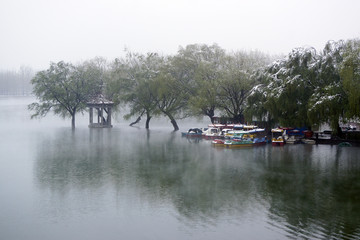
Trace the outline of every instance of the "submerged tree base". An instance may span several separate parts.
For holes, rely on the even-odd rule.
[[[175,119],[174,119],[172,120],[171,121],[171,122],[174,128],[174,131],[178,131],[179,129],[179,128]]]
[[[129,126],[132,126],[140,122],[141,120],[141,116],[140,116],[136,119],[137,120],[129,124]]]

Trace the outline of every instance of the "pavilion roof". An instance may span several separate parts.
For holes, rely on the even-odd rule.
[[[112,105],[115,103],[107,99],[101,94],[100,94],[96,96],[88,102],[87,101],[87,105]]]

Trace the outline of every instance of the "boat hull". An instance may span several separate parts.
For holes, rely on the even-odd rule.
[[[193,137],[197,138],[195,137],[202,138],[202,134],[193,134],[189,133],[191,134],[187,133],[182,133],[182,137]]]
[[[246,148],[253,147],[254,144],[250,143],[246,143],[242,144],[225,144],[223,145],[227,148]]]
[[[228,148],[237,148],[250,147],[254,146],[254,143],[252,141],[248,140],[229,140],[231,141],[226,141],[224,144],[225,147]]]
[[[284,142],[282,141],[281,143],[280,141],[276,142],[273,141],[272,144],[272,146],[284,146]]]
[[[225,143],[224,145],[225,141],[221,139],[216,139],[212,141],[212,146],[217,147],[224,147]]]
[[[265,140],[264,142],[257,142],[252,145],[256,146],[259,146],[266,145],[266,144]]]
[[[225,138],[223,136],[215,135],[204,135],[206,136],[202,136],[207,140],[210,140],[220,138]]]

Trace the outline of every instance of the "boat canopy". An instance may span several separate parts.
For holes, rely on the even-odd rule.
[[[284,132],[284,129],[278,128],[274,128],[276,129],[272,129],[271,132],[276,133],[280,133]]]
[[[202,132],[202,130],[198,128],[190,128],[188,131],[188,133],[196,133],[201,134]]]

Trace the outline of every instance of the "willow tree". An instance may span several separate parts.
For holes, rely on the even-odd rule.
[[[348,105],[346,94],[342,85],[339,68],[343,61],[344,41],[333,42],[331,41],[326,44],[324,49],[317,60],[313,65],[316,69],[316,84],[313,85],[313,91],[308,103],[308,115],[309,119],[314,126],[324,123],[329,123],[334,133],[339,133],[339,123],[345,116],[345,112],[347,111]]]
[[[129,106],[130,112],[124,116],[128,119],[134,116],[137,117],[137,121],[133,122],[135,123],[139,122],[141,118],[145,113],[146,119],[145,127],[148,129],[152,117],[158,113],[156,102],[156,93],[153,87],[153,83],[159,74],[159,70],[163,63],[163,57],[162,57],[155,53],[142,54],[127,52],[126,58],[122,59],[116,59],[111,70],[107,85],[107,92],[117,104],[121,102],[126,104]]]
[[[276,62],[267,70],[271,77],[271,79],[267,87],[267,94],[266,107],[275,120],[282,125],[289,126],[310,126],[310,124],[307,116],[308,106],[308,101],[314,90],[315,80],[315,74],[313,65],[318,56],[314,48],[296,48],[285,58]]]
[[[263,69],[260,69],[251,76],[254,82],[254,85],[251,90],[247,98],[247,102],[245,112],[245,120],[249,121],[254,119],[265,122],[266,126],[270,129],[273,125],[274,119],[271,114],[266,107],[268,92],[267,86],[271,80],[271,76],[268,72]]]
[[[79,78],[80,78],[87,83],[82,86],[89,89],[82,89],[87,95],[91,94],[90,98],[95,97],[101,94],[105,94],[105,83],[108,73],[108,64],[106,59],[101,57],[96,57],[86,61],[76,66],[76,70],[78,73]]]
[[[332,129],[336,134],[340,134],[339,129],[339,124],[341,121],[345,122],[351,119],[355,119],[360,117],[360,98],[359,94],[360,88],[360,44],[359,40],[347,40],[349,41],[328,42],[325,47],[320,61],[317,63],[318,67],[318,72],[319,84],[311,98],[309,103],[310,109],[308,114],[310,119],[316,124],[327,122],[329,122]]]
[[[360,57],[360,40],[357,39],[347,41],[344,52],[344,58],[340,66],[340,76],[342,81],[342,85],[347,97],[348,103],[348,110],[346,113],[346,117],[352,119],[360,118]]]
[[[248,100],[250,110],[249,115],[256,114],[259,116],[266,114],[275,121],[283,125],[298,126],[311,126],[315,127],[328,122],[334,132],[339,133],[339,122],[359,117],[360,110],[359,106],[360,100],[359,94],[360,88],[359,66],[360,62],[360,45],[359,40],[350,40],[346,42],[341,40],[337,42],[329,41],[321,52],[317,53],[313,48],[298,48],[293,50],[287,57],[277,61],[272,64],[259,75],[260,83],[253,88]]]
[[[173,58],[169,57],[166,61],[161,70],[160,73],[154,81],[153,88],[156,93],[156,101],[157,109],[167,117],[169,118],[172,125],[173,125],[174,131],[180,130],[179,129],[176,119],[183,118],[187,116],[186,111],[187,105],[188,107],[189,92],[188,88],[184,88],[177,68],[173,63]]]
[[[75,116],[77,112],[82,112],[86,107],[86,103],[89,99],[89,98],[97,93],[99,85],[95,78],[90,79],[85,77],[86,68],[78,68],[71,64],[62,61],[57,63],[51,63],[49,69],[43,71],[37,72],[35,76],[31,81],[33,88],[33,92],[39,101],[31,104],[27,107],[32,111],[35,111],[31,118],[38,117],[45,117],[52,109],[56,115],[59,115],[65,118],[70,116],[71,120],[71,124],[72,128],[75,128]]]
[[[222,112],[225,115],[232,118],[236,122],[240,123],[244,123],[245,119],[244,115],[246,107],[246,101],[248,97],[253,86],[253,81],[251,77],[252,65],[247,65],[248,63],[246,60],[249,54],[245,52],[239,52],[234,54],[226,56],[223,60],[220,75],[220,79],[218,85],[218,98],[217,100],[219,108]]]
[[[221,81],[219,99],[219,105],[221,109],[223,109],[226,115],[234,119],[235,122],[240,123],[244,123],[245,120],[244,115],[246,100],[249,94],[252,87],[251,82],[250,75],[245,72],[237,71],[239,72],[229,72],[228,74],[224,75]]]
[[[211,122],[214,122],[215,111],[218,106],[218,101],[220,74],[223,60],[226,55],[225,51],[216,44],[211,45],[201,44],[191,44],[193,45],[188,45],[184,48],[180,48],[177,55],[173,59],[173,65],[176,65],[178,78],[177,78],[182,87],[189,93],[188,110],[190,115],[195,116],[205,116],[209,117]]]

